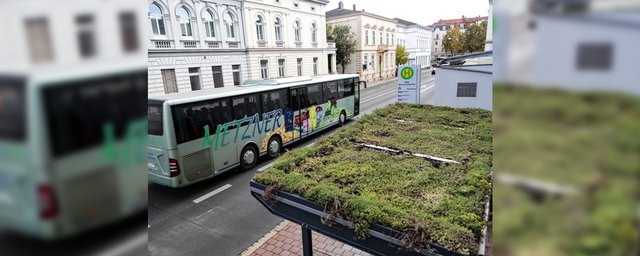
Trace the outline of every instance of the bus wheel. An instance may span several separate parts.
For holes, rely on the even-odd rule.
[[[340,114],[339,119],[339,126],[343,126],[346,122],[346,114],[343,110]]]
[[[268,150],[267,148],[269,158],[274,158],[278,156],[279,156],[282,146],[282,144],[281,139],[277,136],[272,136],[269,141],[268,144]]]
[[[248,146],[245,146],[241,153],[241,159],[240,159],[242,169],[247,170],[253,168],[256,164],[258,160],[259,155],[257,150],[254,146],[250,145],[246,145]]]

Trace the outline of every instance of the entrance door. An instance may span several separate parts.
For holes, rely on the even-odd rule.
[[[298,140],[306,136],[308,132],[308,110],[309,104],[307,95],[307,91],[305,87],[295,88],[291,89],[291,100],[293,112],[293,118],[294,130],[295,130],[293,140]]]

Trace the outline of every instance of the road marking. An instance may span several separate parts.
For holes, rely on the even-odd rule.
[[[271,167],[274,163],[275,162],[272,162],[258,169],[257,172],[262,172]]]
[[[148,243],[148,234],[146,230],[145,231],[126,239],[126,241],[119,244],[113,246],[101,252],[94,254],[94,256],[118,256],[125,255],[132,252],[135,249],[139,247],[146,248],[146,244]]]
[[[436,85],[435,84],[421,91],[420,93],[424,93],[423,92],[432,88]]]
[[[383,96],[391,93],[397,92],[398,91],[394,89],[393,91],[390,91],[386,93],[378,95],[378,96],[362,101],[361,103],[364,103],[372,100]]]
[[[194,200],[192,201],[197,204],[227,189],[233,186],[229,184],[227,184],[209,193]]]

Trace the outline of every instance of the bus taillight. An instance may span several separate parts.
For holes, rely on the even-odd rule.
[[[41,219],[45,220],[49,220],[55,218],[58,214],[58,205],[54,190],[49,184],[43,184],[38,187],[38,194],[40,205],[40,215]]]
[[[169,159],[169,165],[170,173],[170,177],[175,177],[180,175],[180,169],[178,163],[176,159]]]

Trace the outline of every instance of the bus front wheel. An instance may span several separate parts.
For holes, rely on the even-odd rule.
[[[277,136],[272,136],[269,141],[268,144],[268,148],[267,150],[269,158],[273,158],[278,157],[281,151],[282,145],[281,139]]]
[[[241,153],[241,166],[243,170],[248,170],[254,167],[256,164],[258,160],[259,155],[257,150],[254,146],[250,145],[246,145],[248,146],[245,146]]]
[[[339,126],[343,126],[346,122],[346,115],[345,111],[343,111],[340,113],[339,120]]]

